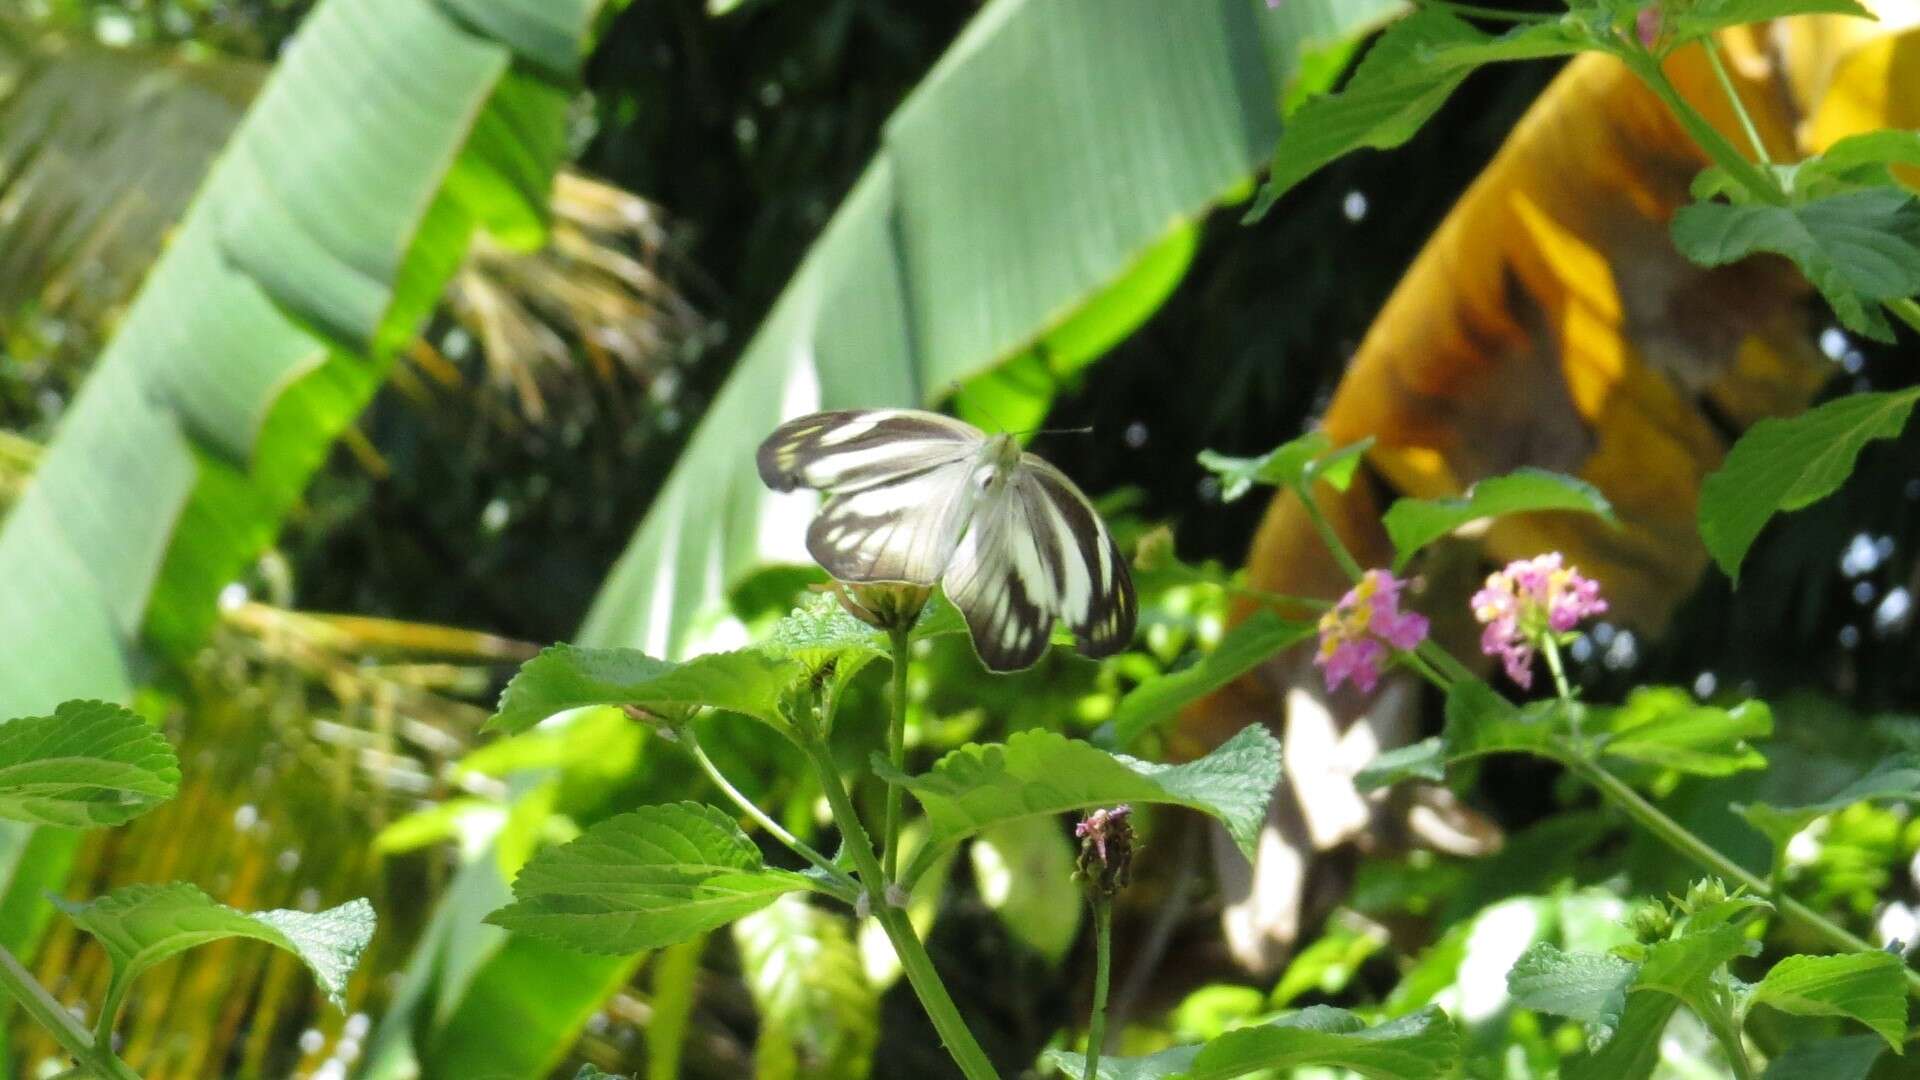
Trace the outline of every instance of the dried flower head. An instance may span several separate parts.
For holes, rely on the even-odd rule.
[[[1075,835],[1082,841],[1077,863],[1077,876],[1088,882],[1091,888],[1106,896],[1111,896],[1129,883],[1135,836],[1130,821],[1131,807],[1125,803],[1109,809],[1096,809],[1076,824]]]
[[[1320,642],[1314,663],[1321,668],[1329,692],[1350,679],[1361,692],[1373,691],[1388,656],[1387,646],[1403,650],[1415,648],[1428,634],[1428,619],[1416,613],[1399,611],[1399,595],[1406,583],[1385,570],[1368,570],[1357,585],[1321,617],[1319,625]]]
[[[1599,594],[1599,584],[1563,564],[1562,554],[1555,552],[1513,562],[1487,578],[1484,587],[1470,599],[1475,617],[1484,625],[1481,643],[1483,654],[1500,657],[1509,677],[1522,688],[1531,687],[1533,657],[1549,636],[1568,633],[1583,619],[1606,612],[1608,604]]]

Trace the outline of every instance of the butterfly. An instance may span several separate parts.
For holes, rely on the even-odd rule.
[[[965,620],[979,657],[994,672],[1030,667],[1047,649],[1056,618],[1066,622],[1086,656],[1110,656],[1130,643],[1137,620],[1137,599],[1126,561],[1090,502],[1063,473],[1004,434],[991,436],[962,421],[926,411],[898,409],[822,412],[799,417],[778,427],[760,446],[756,463],[762,480],[773,490],[818,489],[828,497],[807,531],[807,550],[832,577],[850,583],[900,582],[928,586],[939,583]]]

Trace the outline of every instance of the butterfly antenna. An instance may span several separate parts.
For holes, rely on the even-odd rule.
[[[1092,435],[1095,430],[1094,426],[1088,425],[1083,427],[1052,429],[1033,429],[1013,434],[1019,435]]]

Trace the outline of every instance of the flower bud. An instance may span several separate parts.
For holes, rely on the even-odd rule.
[[[831,585],[842,606],[853,616],[878,629],[889,632],[910,627],[914,624],[931,595],[931,586],[892,582],[866,583],[849,583],[835,580]]]
[[[1654,50],[1660,40],[1663,22],[1662,11],[1658,3],[1649,3],[1637,13],[1635,21],[1635,31],[1640,44],[1649,51]]]

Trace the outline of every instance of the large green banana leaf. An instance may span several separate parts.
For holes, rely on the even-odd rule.
[[[887,124],[881,150],[811,250],[712,406],[593,608],[580,640],[639,647],[657,655],[689,652],[734,577],[766,558],[795,557],[802,524],[762,492],[750,460],[758,440],[783,418],[814,408],[927,403],[965,382],[960,406],[1014,427],[1040,414],[1056,382],[1100,355],[1155,309],[1181,277],[1196,243],[1198,221],[1217,203],[1246,191],[1277,137],[1283,91],[1299,85],[1303,60],[1346,49],[1358,33],[1398,10],[1398,0],[1291,0],[1274,12],[1261,0],[994,0],[974,21]],[[568,979],[524,980],[522,966],[503,952],[478,970],[460,963],[449,945],[461,937],[450,925],[414,959],[413,974],[439,1018],[417,1042],[453,1049],[445,1033],[459,1029],[462,1062],[485,1061],[486,1036],[537,999],[542,1017],[562,1015],[562,998],[590,1010],[614,972],[568,968]],[[489,858],[464,872],[439,917],[493,888],[470,872],[492,872]],[[454,1076],[425,1054],[418,1076]],[[374,1067],[372,1078],[416,1075]]]
[[[67,697],[128,698],[151,655],[189,649],[211,624],[217,592],[270,538],[329,444],[377,386],[396,345],[412,336],[478,226],[513,244],[538,241],[553,171],[565,148],[565,112],[596,0],[322,0],[220,158],[48,447],[33,480],[0,527],[0,717],[47,711]],[[21,831],[0,837],[7,859],[8,882],[24,884],[59,859]],[[19,948],[38,925],[8,900],[4,943]]]
[[[886,125],[881,150],[804,261],[706,415],[590,612],[579,640],[674,656],[696,650],[725,591],[744,570],[770,559],[801,561],[805,503],[765,492],[750,462],[756,443],[782,419],[816,408],[931,404],[962,383],[990,401],[1005,404],[1011,386],[1038,385],[1023,407],[981,409],[1009,427],[1030,421],[1051,381],[1098,356],[1157,307],[1184,271],[1197,220],[1224,198],[1240,194],[1275,144],[1283,95],[1309,54],[1339,46],[1396,9],[1395,0],[1291,0],[1272,11],[1263,0],[999,0],[988,5]]]

